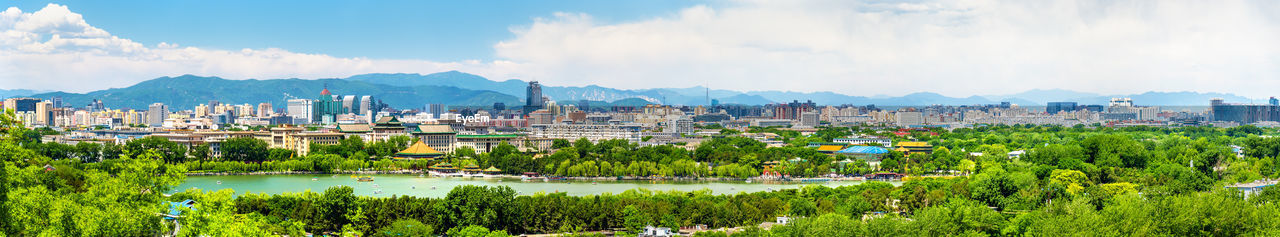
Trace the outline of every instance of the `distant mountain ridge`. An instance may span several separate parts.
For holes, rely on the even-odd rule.
[[[513,107],[523,105],[528,82],[516,79],[497,81],[480,76],[456,71],[429,74],[379,73],[358,75],[339,79],[300,79],[236,80],[188,75],[156,78],[123,88],[115,88],[83,93],[68,93],[62,92],[38,93],[28,90],[0,90],[1,97],[26,96],[48,99],[55,96],[62,96],[65,103],[72,106],[81,106],[94,99],[105,100],[109,107],[144,109],[151,103],[160,102],[175,108],[187,109],[214,99],[227,104],[271,102],[277,108],[284,108],[286,97],[314,99],[325,86],[338,95],[371,95],[396,108],[404,109],[421,108],[426,104],[438,103],[452,105],[489,106],[498,101]],[[1120,97],[1132,98],[1136,104],[1162,106],[1207,105],[1210,98],[1223,98],[1228,102],[1244,103],[1264,101],[1226,93],[1174,92],[1150,92],[1128,95],[1106,95],[1057,89],[1037,89],[1015,94],[960,97],[952,97],[930,92],[920,92],[899,96],[856,96],[829,92],[757,91],[709,90],[705,87],[636,89],[632,90],[611,88],[594,85],[571,87],[542,84],[543,95],[562,103],[577,104],[576,101],[587,100],[594,106],[657,103],[681,105],[706,105],[713,99],[723,104],[737,104],[756,105],[797,101],[810,101],[825,105],[869,105],[892,106],[996,104],[1004,101],[1026,106],[1037,106],[1056,101],[1069,101],[1081,104],[1106,104],[1111,98]]]
[[[799,101],[812,101],[819,104],[836,105],[842,104],[863,105],[871,104],[893,106],[934,105],[960,105],[993,104],[1008,102],[1021,105],[1042,106],[1049,102],[1070,101],[1082,104],[1106,104],[1111,98],[1122,97],[1132,98],[1138,105],[1207,105],[1210,98],[1223,98],[1229,102],[1250,102],[1249,98],[1232,94],[1187,92],[1150,92],[1128,95],[1107,95],[1058,89],[1037,89],[1015,94],[960,97],[950,97],[930,92],[919,92],[901,96],[855,96],[826,91],[819,92],[765,91],[708,90],[701,86],[685,88],[662,88],[631,90],[609,88],[593,85],[578,87],[565,87],[542,84],[543,95],[558,101],[585,100],[594,101],[609,101],[630,98],[639,98],[655,103],[686,105],[707,105],[709,97],[723,104],[744,104],[753,105]],[[441,85],[472,89],[487,89],[519,97],[523,97],[528,82],[515,79],[500,81],[490,80],[481,76],[455,71],[449,71],[424,75],[416,74],[367,74],[354,76],[347,79],[389,85]]]
[[[158,102],[168,105],[172,110],[192,108],[199,104],[206,104],[213,99],[225,104],[255,104],[269,101],[276,109],[285,108],[287,99],[299,98],[312,99],[318,98],[321,91],[327,88],[336,95],[371,95],[391,106],[404,109],[424,107],[428,102],[456,105],[491,105],[495,102],[514,104],[519,102],[516,97],[498,92],[483,90],[473,90],[448,86],[392,86],[348,80],[330,79],[305,80],[301,79],[245,80],[231,80],[214,77],[202,77],[190,75],[176,77],[163,77],[142,82],[129,87],[108,89],[84,93],[75,93],[57,92],[36,94],[31,97],[48,99],[60,95],[66,104],[73,106],[82,106],[95,99],[103,100],[110,108],[126,108],[145,110],[150,104]]]

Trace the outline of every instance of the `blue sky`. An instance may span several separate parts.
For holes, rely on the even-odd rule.
[[[744,91],[772,90],[810,92],[826,91],[863,96],[934,92],[953,97],[1012,94],[1034,89],[1062,89],[1103,94],[1126,94],[1153,91],[1226,92],[1257,98],[1277,95],[1273,88],[1280,88],[1280,30],[1280,0],[1181,1],[1119,0],[772,0],[447,1],[32,1],[2,2],[0,14],[0,89],[58,90],[80,92],[127,86],[158,77],[188,74],[233,79],[340,78],[369,73],[433,73],[454,70],[480,75],[495,80],[530,79],[554,86],[601,86],[624,89],[708,87]]]
[[[279,48],[301,53],[320,53],[338,57],[361,57],[395,59],[422,59],[438,61],[491,60],[494,53],[493,44],[514,36],[508,28],[531,24],[535,18],[549,18],[556,12],[573,12],[590,14],[603,23],[630,21],[672,15],[682,8],[714,2],[686,0],[607,1],[565,0],[538,1],[528,0],[502,1],[334,1],[330,0],[298,1],[225,0],[211,1],[180,0],[176,1],[97,1],[19,1],[14,6],[27,11],[34,11],[52,3],[65,5],[96,27],[104,29],[114,35],[148,45],[166,42],[189,46],[234,50],[245,48]]]

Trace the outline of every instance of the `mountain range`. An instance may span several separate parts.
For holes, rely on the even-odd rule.
[[[497,81],[459,71],[449,71],[424,75],[418,74],[394,74],[378,73],[357,75],[345,78],[317,79],[298,79],[236,80],[188,75],[152,79],[124,88],[115,88],[83,93],[49,92],[41,93],[29,90],[0,90],[0,97],[28,96],[47,99],[60,95],[66,104],[78,106],[86,104],[95,99],[106,101],[109,107],[143,109],[152,103],[163,103],[173,108],[189,108],[215,100],[229,104],[270,102],[278,108],[284,107],[285,100],[293,98],[316,98],[321,90],[327,88],[337,95],[371,95],[392,107],[404,109],[421,108],[426,104],[438,103],[452,105],[489,106],[498,101],[512,107],[523,105],[528,82],[515,79]],[[1027,106],[1035,106],[1057,101],[1072,101],[1081,104],[1106,104],[1111,98],[1122,97],[1132,98],[1137,105],[1165,106],[1207,105],[1210,98],[1223,98],[1228,102],[1254,102],[1251,98],[1225,93],[1176,92],[1150,92],[1126,95],[1107,95],[1058,89],[1032,90],[1016,94],[951,97],[929,92],[920,92],[899,96],[856,96],[830,92],[757,91],[710,90],[701,86],[685,88],[618,89],[595,85],[577,86],[542,85],[543,95],[561,103],[577,104],[581,100],[591,101],[591,106],[628,105],[641,105],[649,103],[684,105],[706,105],[712,98],[723,104],[738,104],[755,105],[796,101],[810,101],[825,105],[849,104],[854,105],[907,106],[918,105],[960,105],[993,104],[1005,102]]]

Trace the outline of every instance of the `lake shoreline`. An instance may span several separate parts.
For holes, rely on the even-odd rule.
[[[787,178],[772,176],[753,177],[748,179],[719,177],[690,177],[632,176],[582,177],[549,177],[545,176],[529,177],[518,175],[492,175],[485,177],[471,177],[475,178],[506,179],[542,179],[588,181],[696,181],[719,182],[730,182],[734,181],[747,182],[814,182],[837,181],[867,181],[861,177],[822,177],[800,178]],[[194,172],[186,173],[187,176],[260,176],[283,175],[335,175],[339,174],[348,175],[383,175],[387,174],[404,175],[420,174],[435,177],[441,177],[426,173],[420,170],[394,170],[390,171],[349,171],[329,172],[307,171],[272,171],[250,172]]]

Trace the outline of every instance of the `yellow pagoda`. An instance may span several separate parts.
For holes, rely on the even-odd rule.
[[[421,141],[419,141],[404,150],[394,154],[393,159],[433,159],[445,155],[437,150],[432,148]]]

